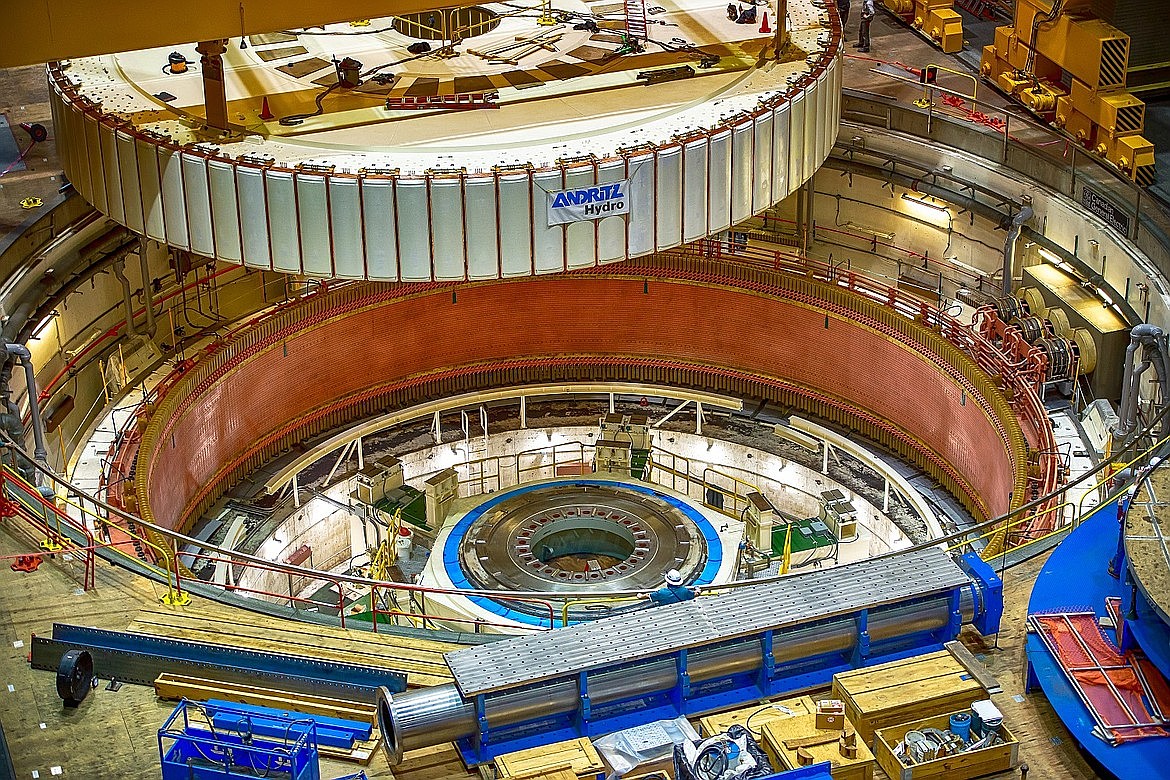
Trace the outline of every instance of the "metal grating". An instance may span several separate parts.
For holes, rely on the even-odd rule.
[[[537,635],[515,638],[450,652],[445,657],[460,690],[466,697],[567,676],[584,671],[631,662],[760,633],[767,630],[803,625],[866,608],[927,597],[954,589],[970,581],[944,550],[929,548],[881,559],[870,560],[801,575],[675,605],[656,607]]]
[[[1099,89],[1124,88],[1126,81],[1129,42],[1127,38],[1102,39],[1100,68],[1097,85]]]

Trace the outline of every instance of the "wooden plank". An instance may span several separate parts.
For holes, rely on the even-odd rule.
[[[824,734],[798,738],[788,739],[783,741],[784,746],[792,751],[802,747],[809,747],[827,744],[834,742],[842,738],[844,731],[838,731],[834,729]]]
[[[705,738],[724,732],[732,725],[745,726],[758,741],[762,734],[762,725],[769,721],[798,715],[815,713],[815,704],[809,696],[800,696],[780,701],[755,705],[725,712],[708,715],[699,719],[701,733]]]
[[[807,751],[812,757],[814,762],[828,761],[832,763],[832,775],[835,780],[872,780],[875,763],[873,755],[861,740],[857,740],[857,756],[849,759],[841,755],[837,742],[843,731],[816,729],[814,713],[770,721],[763,726],[763,738],[777,754],[784,768],[793,769],[800,766],[797,757],[797,751]],[[793,748],[786,747],[785,742],[789,740],[806,740],[812,737],[829,737],[827,742]]]
[[[912,766],[904,766],[894,754],[894,749],[902,740],[907,732],[927,728],[948,729],[951,712],[879,730],[876,735],[875,752],[876,760],[886,774],[893,780],[931,780],[936,777],[948,780],[965,780],[1012,769],[1018,761],[1018,741],[1005,726],[999,726],[999,732],[1005,743],[967,753],[962,753],[937,759]]]
[[[464,646],[456,643],[339,628],[239,611],[198,610],[191,612],[159,609],[139,610],[134,621],[159,626],[190,624],[207,627],[226,627],[231,631],[254,630],[262,636],[290,635],[294,637],[310,636],[325,645],[351,649],[355,644],[375,647],[390,644],[396,649],[412,649],[420,651],[444,653]]]
[[[502,778],[533,777],[533,773],[556,770],[566,765],[570,766],[577,777],[602,779],[607,769],[589,739],[581,738],[514,752],[496,757],[495,764],[498,774]]]
[[[957,640],[953,640],[944,644],[944,646],[990,694],[1002,693],[1002,688],[997,680],[987,667],[976,658],[967,647]]]
[[[343,629],[239,612],[219,613],[215,611],[192,613],[151,609],[140,611],[130,625],[131,631],[169,638],[203,642],[222,646],[239,647],[352,663],[357,662],[376,668],[405,672],[411,685],[435,685],[450,682],[451,676],[443,656],[446,652],[459,648],[458,644]]]
[[[237,703],[268,707],[302,713],[342,718],[373,724],[376,714],[376,706],[367,704],[324,697],[297,694],[275,689],[254,687],[210,679],[191,677],[183,675],[164,673],[156,679],[154,685],[157,696],[162,699],[175,700],[185,698],[195,701],[205,701],[209,699],[220,699]]]
[[[400,763],[393,768],[393,777],[399,780],[453,780],[457,778],[465,778],[473,780],[481,780],[479,773],[467,771],[453,743],[444,743],[439,745],[407,752]]]
[[[512,776],[512,780],[579,780],[578,776],[571,766],[568,764],[549,769],[538,769]]]

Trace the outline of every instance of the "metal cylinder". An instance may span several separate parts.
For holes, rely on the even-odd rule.
[[[463,697],[454,684],[393,694],[383,687],[379,690],[377,716],[387,760],[393,766],[400,762],[404,752],[472,736],[478,728],[474,704]],[[581,705],[576,681],[569,679],[513,691],[493,693],[484,700],[485,718],[493,728],[569,713]],[[677,684],[677,668],[673,658],[664,658],[642,664],[591,675],[587,686],[591,703],[600,704],[669,690]],[[819,626],[776,632],[773,641],[773,658],[778,666],[803,659],[852,649],[857,637],[856,615],[850,613]],[[943,597],[916,605],[870,611],[867,626],[871,643],[944,627],[949,619],[949,601]],[[690,650],[686,668],[693,683],[758,669],[763,661],[759,639],[754,638],[715,647]],[[963,589],[960,611],[965,622],[972,619],[975,602],[969,589]]]

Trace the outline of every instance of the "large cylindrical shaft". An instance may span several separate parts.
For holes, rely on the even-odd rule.
[[[474,704],[464,698],[453,684],[393,694],[383,687],[379,692],[378,719],[388,760],[393,766],[401,760],[403,752],[468,737],[478,730]],[[536,687],[494,693],[485,699],[485,719],[494,728],[572,712],[581,704],[576,680],[561,680]],[[591,703],[599,704],[671,690],[678,682],[676,664],[669,658],[591,675],[587,684]],[[815,627],[778,631],[773,637],[773,655],[777,666],[830,653],[850,651],[857,639],[857,623],[852,614]],[[868,622],[870,641],[877,642],[899,636],[940,629],[950,620],[948,600],[936,599],[916,605],[871,612]],[[762,662],[762,651],[757,637],[713,648],[692,650],[688,655],[687,671],[693,683],[758,669]],[[973,612],[971,593],[964,589],[960,613],[968,621]]]

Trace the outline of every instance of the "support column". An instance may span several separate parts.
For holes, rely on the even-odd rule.
[[[195,48],[201,55],[201,68],[204,91],[206,122],[210,127],[226,130],[228,126],[226,96],[222,56],[226,49],[227,39],[218,39],[209,41],[200,41]]]
[[[787,19],[787,0],[777,0],[776,17],[774,21],[774,48],[775,52],[774,57],[779,60],[788,41],[788,35],[786,23]]]
[[[520,404],[519,410],[520,412],[520,429],[527,429],[526,408],[526,396],[521,395],[519,400]]]

